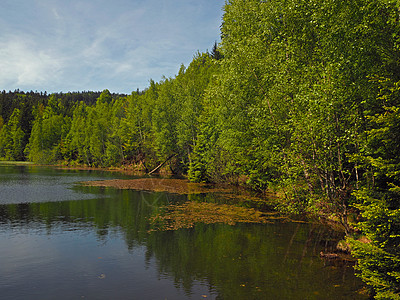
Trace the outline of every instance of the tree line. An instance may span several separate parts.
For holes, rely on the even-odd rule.
[[[362,240],[348,234],[354,255],[359,258],[358,273],[374,291],[377,299],[399,299],[400,273],[400,48],[399,3],[393,0],[352,0],[346,1],[282,0],[272,1],[244,0],[230,0],[225,3],[221,31],[221,44],[215,44],[211,53],[197,53],[188,67],[182,65],[177,75],[157,82],[151,80],[147,90],[126,95],[113,95],[106,89],[93,100],[66,101],[64,95],[55,94],[35,97],[27,94],[13,93],[13,102],[2,101],[0,125],[0,156],[6,159],[25,159],[37,162],[64,162],[97,166],[139,165],[148,172],[161,165],[173,172],[187,175],[191,181],[240,183],[261,192],[270,189],[278,190],[282,197],[280,209],[290,212],[310,212],[329,216],[339,221],[347,233],[351,233],[354,227],[366,237]],[[352,221],[354,211],[358,217]]]

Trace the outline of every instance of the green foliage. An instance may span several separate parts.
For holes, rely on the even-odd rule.
[[[26,147],[25,152],[29,160],[34,162],[47,163],[56,162],[62,158],[62,144],[70,128],[71,121],[70,117],[64,115],[63,112],[64,109],[59,99],[52,96],[49,100],[48,106],[39,105],[36,110],[36,116],[32,127],[32,131],[29,139],[29,143]]]
[[[372,243],[366,244],[354,241],[355,253],[360,258],[359,273],[377,292],[377,298],[397,292],[394,287],[398,282],[398,253],[399,211],[400,95],[400,42],[399,3],[393,0],[306,1],[299,0],[260,1],[256,0],[230,0],[225,3],[220,45],[215,44],[211,53],[197,53],[188,67],[182,66],[175,78],[165,78],[157,83],[151,80],[148,90],[119,97],[106,90],[100,93],[38,95],[17,92],[0,95],[0,157],[8,159],[25,159],[22,150],[30,139],[24,153],[32,161],[52,161],[63,160],[93,166],[141,165],[147,172],[163,164],[175,173],[187,174],[192,181],[243,184],[259,191],[274,187],[284,195],[280,208],[293,212],[309,212],[334,218],[350,233],[351,225],[348,220],[349,210],[361,212],[362,220],[358,226]]]
[[[154,103],[154,107],[152,113],[152,134],[154,138],[154,145],[158,157],[162,160],[166,159],[177,151],[176,126],[180,108],[177,101],[174,91],[174,81],[170,79],[165,78],[158,87],[158,95]]]
[[[90,166],[107,166],[120,165],[124,159],[122,134],[121,129],[121,120],[125,115],[123,106],[126,101],[121,98],[113,99],[109,91],[104,89],[97,100],[94,106],[88,106],[81,102],[77,104],[73,112],[73,116],[71,126],[66,138],[66,154],[65,159],[74,160],[81,164],[86,164]]]
[[[219,151],[216,147],[216,141],[217,137],[216,133],[210,125],[205,122],[200,120],[199,132],[197,136],[196,143],[190,156],[190,163],[188,172],[188,176],[191,181],[198,182],[203,182],[216,181],[216,177],[211,172],[215,153]]]
[[[67,144],[67,149],[65,157],[68,159],[77,161],[80,163],[86,163],[90,165],[89,159],[90,159],[88,148],[87,137],[89,134],[87,130],[86,123],[86,116],[87,106],[83,102],[79,102],[75,107],[73,114],[70,130],[66,138]]]
[[[290,202],[297,202],[301,209],[335,214],[346,230],[350,229],[347,221],[348,205],[353,201],[350,195],[360,175],[359,166],[348,158],[359,152],[365,129],[365,110],[376,106],[377,89],[368,77],[377,74],[389,74],[394,76],[398,67],[393,63],[400,53],[394,46],[397,29],[395,24],[387,25],[396,12],[394,2],[368,1],[259,1],[232,0],[226,3],[222,27],[222,52],[224,56],[216,81],[209,94],[212,114],[219,115],[213,127],[219,134],[216,145],[229,161],[220,171],[247,177],[247,184],[262,191],[272,183],[278,183]]]
[[[360,259],[357,267],[363,280],[375,290],[377,299],[400,299],[400,165],[400,93],[400,82],[393,82],[387,78],[379,81],[381,92],[378,99],[383,103],[379,113],[368,116],[370,129],[366,132],[368,138],[358,159],[363,164],[365,169],[364,188],[355,193],[357,200],[356,207],[361,211],[362,221],[357,225],[370,242],[366,244],[356,240],[350,240],[354,247],[353,254]]]
[[[22,160],[23,157],[25,134],[21,128],[21,113],[19,109],[15,108],[7,123],[0,128],[0,156],[7,160]]]

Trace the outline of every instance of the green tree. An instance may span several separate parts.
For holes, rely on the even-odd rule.
[[[400,165],[400,83],[386,79],[381,81],[381,94],[379,98],[383,106],[383,111],[368,117],[371,129],[367,131],[368,139],[361,154],[357,158],[366,170],[363,187],[355,193],[357,200],[356,208],[360,209],[362,218],[358,226],[369,242],[350,239],[353,248],[353,253],[359,260],[356,268],[360,273],[361,278],[376,292],[376,299],[400,299]]]
[[[63,159],[62,154],[62,149],[65,142],[65,139],[70,129],[71,121],[70,117],[64,115],[64,108],[58,98],[53,94],[49,99],[47,106],[39,105],[36,110],[36,114],[28,144],[25,150],[30,161],[39,162],[54,162]]]
[[[7,123],[0,128],[0,156],[7,160],[24,160],[24,146],[25,134],[21,127],[21,113],[19,109],[15,108]]]
[[[348,159],[349,155],[358,152],[365,128],[364,113],[366,103],[374,102],[378,91],[368,78],[375,74],[396,74],[395,62],[398,56],[393,37],[397,33],[395,25],[387,26],[393,12],[393,2],[373,1],[321,1],[284,0],[275,2],[234,0],[226,2],[223,20],[221,49],[224,58],[221,62],[221,71],[210,95],[214,114],[219,116],[214,128],[219,132],[216,157],[230,157],[219,169],[224,173],[238,177],[243,174],[251,186],[262,190],[272,183],[278,184],[296,210],[313,210],[336,214],[348,231],[347,209],[351,199],[350,195],[359,176],[356,164]]]
[[[111,101],[112,99],[109,91],[105,89],[97,100],[95,106],[89,107],[86,109],[88,114],[86,123],[88,135],[86,137],[85,143],[88,147],[90,152],[91,158],[91,165],[98,166],[107,166],[106,157],[106,151],[108,139],[111,130],[112,114],[112,105]]]
[[[90,157],[88,141],[89,134],[88,129],[86,125],[87,120],[87,107],[85,103],[81,101],[82,102],[77,103],[73,111],[73,115],[70,130],[66,138],[67,144],[67,149],[68,155],[66,155],[66,158],[73,161],[76,161],[81,164],[85,164],[90,165]]]
[[[123,149],[123,153],[125,162],[128,163],[144,164],[146,169],[146,164],[145,157],[149,154],[151,147],[151,111],[150,104],[146,102],[145,96],[134,92],[128,96],[123,106],[124,112],[124,116],[121,120],[119,132]]]
[[[111,104],[111,110],[109,124],[109,134],[107,138],[106,145],[106,166],[118,166],[123,164],[124,160],[124,147],[123,149],[124,141],[124,134],[120,131],[122,120],[125,116],[124,103],[126,103],[126,98],[121,97],[114,100]]]
[[[176,130],[177,123],[180,113],[180,107],[177,101],[176,95],[174,91],[175,87],[175,83],[173,79],[164,78],[158,87],[158,96],[154,103],[154,107],[152,111],[152,132],[155,151],[160,162],[166,161],[172,157],[178,155],[177,138],[177,128]]]
[[[213,61],[208,53],[197,53],[186,70],[182,65],[179,73],[174,80],[175,86],[175,95],[180,108],[180,112],[178,118],[176,128],[177,140],[177,144],[179,148],[180,160],[182,164],[183,171],[186,172],[189,166],[193,150],[196,145],[199,129],[200,119],[204,109],[204,98],[211,79],[216,72],[218,65],[215,61]]]

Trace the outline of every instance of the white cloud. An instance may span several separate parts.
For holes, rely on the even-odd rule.
[[[54,15],[55,19],[60,20],[61,18],[60,14],[59,14],[57,9],[55,8],[52,9],[53,17]]]
[[[43,49],[38,49],[36,44],[32,41],[28,39],[16,38],[10,38],[5,41],[0,42],[0,86],[7,86],[10,84],[16,87],[41,86],[55,81],[60,78],[62,66],[62,61],[58,58],[53,56],[51,52],[46,51]]]
[[[201,1],[187,0],[168,1],[150,0],[116,0],[111,2],[103,0],[84,1],[72,0],[68,1],[54,0],[5,0],[0,6],[0,89],[26,89],[54,91],[101,89],[107,88],[116,92],[130,92],[138,87],[142,89],[148,86],[149,79],[160,80],[162,75],[169,77],[177,73],[181,63],[188,64],[197,50],[203,51],[210,49],[219,36],[219,29],[221,10],[224,0],[205,0]]]

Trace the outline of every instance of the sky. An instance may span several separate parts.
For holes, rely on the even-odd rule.
[[[148,87],[150,78],[157,82],[164,77],[173,77],[177,74],[181,64],[188,66],[197,52],[211,51],[215,41],[220,42],[220,28],[225,0],[0,0],[0,90],[40,91],[44,92],[101,91],[108,88],[111,92],[128,94],[138,89],[142,90]]]

